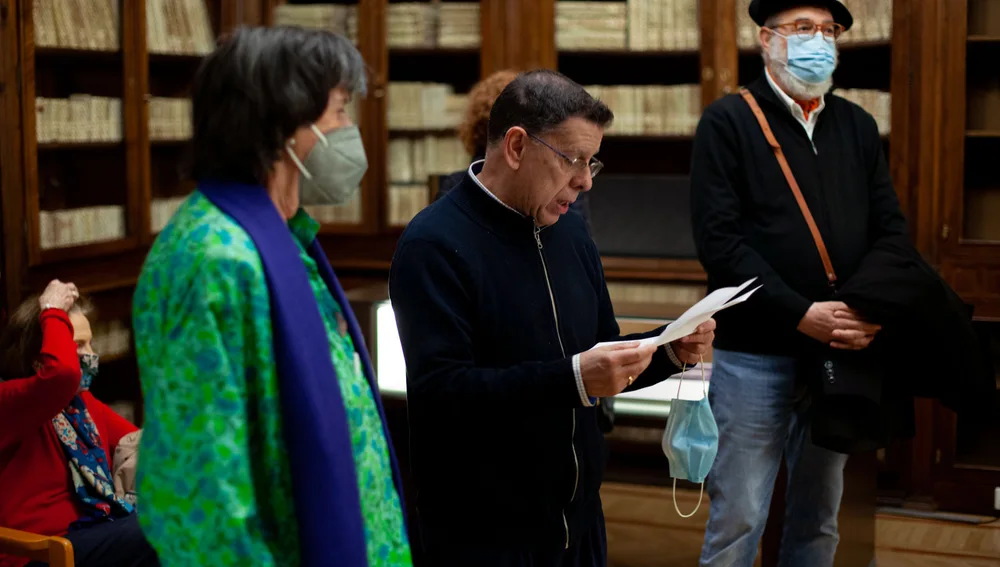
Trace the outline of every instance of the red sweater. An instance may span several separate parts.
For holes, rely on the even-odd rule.
[[[56,308],[42,312],[41,321],[43,337],[40,359],[41,368],[34,377],[0,382],[0,519],[0,526],[46,535],[63,535],[81,515],[73,489],[66,457],[51,420],[66,407],[78,391],[81,373],[72,326],[66,313]],[[110,462],[120,439],[137,428],[86,391],[81,396],[95,423]],[[0,555],[0,567],[25,565],[26,560]]]

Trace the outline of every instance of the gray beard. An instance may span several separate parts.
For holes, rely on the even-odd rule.
[[[781,88],[783,88],[790,97],[797,100],[812,100],[823,96],[832,89],[833,81],[832,76],[819,83],[811,83],[804,81],[789,71],[787,67],[787,60],[781,43],[772,40],[768,48],[761,51],[765,65]],[[839,61],[839,52],[835,55]]]

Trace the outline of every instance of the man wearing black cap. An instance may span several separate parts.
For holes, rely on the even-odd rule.
[[[751,97],[733,94],[707,107],[696,132],[692,165],[692,212],[696,244],[712,290],[758,277],[764,286],[743,308],[719,313],[709,399],[720,430],[720,450],[708,478],[711,511],[701,558],[701,566],[750,567],[756,556],[782,455],[786,457],[789,472],[785,526],[779,564],[783,566],[832,566],[838,539],[837,521],[846,456],[815,446],[810,439],[807,388],[796,362],[824,345],[855,350],[865,349],[880,328],[865,322],[843,303],[831,300],[829,272],[798,202],[750,103],[756,103],[780,147],[813,218],[839,282],[849,278],[878,239],[907,233],[891,180],[875,120],[859,106],[829,93],[837,60],[837,40],[854,22],[847,8],[839,1],[752,0],[748,11],[758,26],[766,72],[746,88]]]

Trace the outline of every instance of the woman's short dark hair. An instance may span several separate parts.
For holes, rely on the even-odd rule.
[[[271,27],[239,28],[202,62],[196,74],[192,88],[193,136],[190,176],[195,180],[211,179],[264,185],[272,166],[279,158],[286,141],[299,128],[317,121],[328,106],[330,90],[341,86],[352,93],[364,94],[366,86],[366,66],[358,50],[343,36],[326,31],[279,26]]]
[[[523,73],[508,84],[497,98],[490,112],[488,128],[488,144],[500,142],[511,127],[520,126],[529,133],[539,135],[557,127],[569,118],[577,117],[605,128],[613,121],[614,115],[604,102],[594,98],[584,88],[567,77],[555,71],[541,69]]]
[[[6,325],[0,335],[0,381],[34,376],[34,365],[40,354],[42,346],[42,332],[40,318],[41,310],[38,293],[26,299],[10,316]],[[94,313],[93,303],[87,298],[80,296],[69,313],[79,312],[88,317]]]

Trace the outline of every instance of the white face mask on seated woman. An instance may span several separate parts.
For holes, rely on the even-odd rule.
[[[300,160],[293,151],[294,139],[289,140],[286,144],[286,150],[300,172],[300,200],[303,205],[340,205],[348,202],[356,196],[360,182],[368,167],[367,159],[359,129],[354,125],[337,128],[324,133],[314,124],[309,128],[319,139],[303,160]]]

